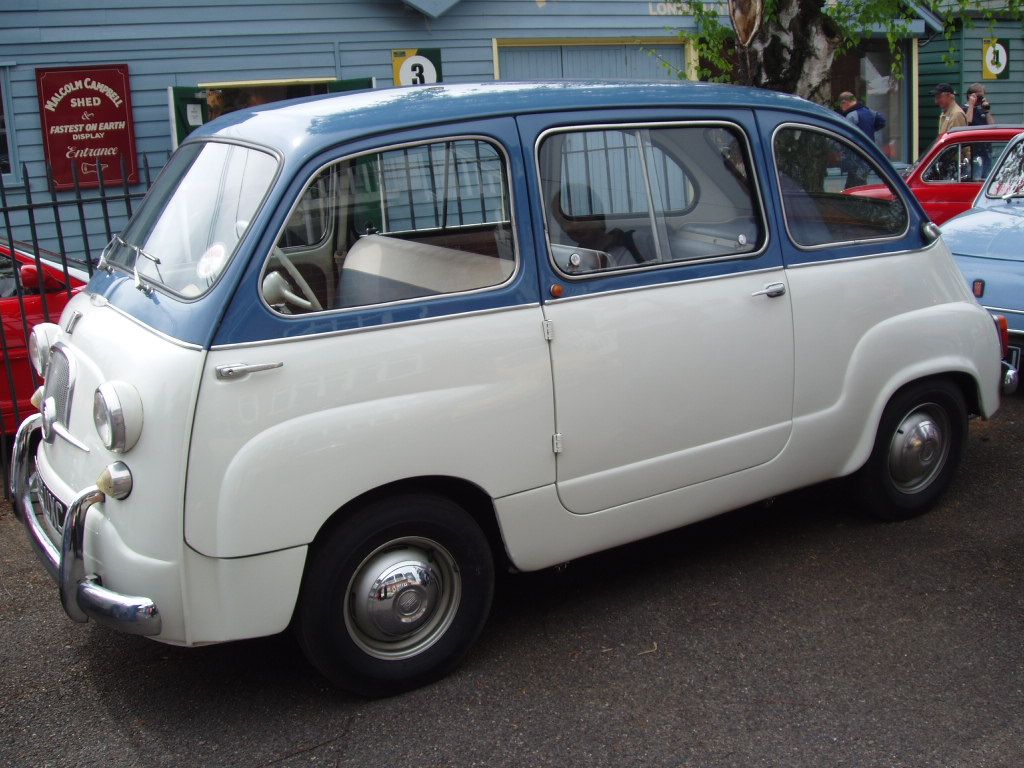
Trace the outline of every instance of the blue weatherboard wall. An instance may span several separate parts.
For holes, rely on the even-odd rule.
[[[618,43],[628,38],[668,38],[667,25],[693,26],[689,17],[657,15],[668,8],[664,3],[566,0],[520,1],[463,0],[435,19],[398,0],[377,1],[263,2],[256,0],[212,0],[208,3],[155,0],[134,6],[121,0],[4,0],[0,7],[0,67],[7,65],[14,115],[15,140],[20,159],[35,165],[43,160],[34,74],[35,67],[97,63],[128,63],[131,71],[136,128],[140,151],[166,151],[170,146],[166,87],[219,81],[333,77],[339,78],[376,77],[379,86],[392,85],[391,49],[406,47],[442,48],[444,81],[494,80],[493,39],[580,39],[609,38]]]
[[[691,18],[671,14],[672,4],[630,0],[451,0],[429,2],[328,0],[299,2],[260,0],[4,0],[0,5],[0,75],[8,105],[7,123],[13,139],[12,159],[28,163],[30,177],[41,178],[45,169],[34,68],[71,65],[125,63],[129,64],[138,152],[148,153],[158,170],[171,146],[167,87],[213,82],[283,79],[375,77],[379,88],[392,85],[392,48],[441,48],[445,83],[495,79],[495,40],[514,44],[500,49],[499,59],[521,77],[536,76],[530,54],[513,45],[518,41],[552,41],[536,54],[558,59],[560,70],[545,66],[545,77],[608,76],[671,77],[658,62],[627,42],[643,40],[676,66],[683,65],[682,46],[665,45],[674,37],[667,27],[693,27]],[[89,208],[89,229],[103,241],[98,205]],[[584,51],[565,44],[574,42],[605,46]],[[21,175],[18,167],[3,181],[18,184]],[[114,231],[122,226],[125,216],[114,211]]]

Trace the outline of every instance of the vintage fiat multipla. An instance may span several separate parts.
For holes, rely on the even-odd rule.
[[[679,526],[808,484],[851,475],[868,512],[895,520],[924,512],[948,486],[964,450],[968,415],[991,416],[1000,402],[1000,346],[995,324],[971,295],[941,238],[882,154],[845,120],[794,96],[698,84],[560,83],[472,84],[374,91],[300,101],[231,114],[197,131],[176,151],[131,222],[109,246],[97,274],[56,323],[35,328],[32,357],[45,381],[16,439],[11,483],[18,511],[70,617],[188,647],[294,630],[311,661],[336,684],[370,696],[392,693],[433,680],[455,667],[481,631],[491,603],[495,568],[539,569]],[[830,169],[837,161],[861,164],[893,189],[889,200],[843,195]]]

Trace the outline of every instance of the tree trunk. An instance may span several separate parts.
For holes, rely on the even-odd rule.
[[[795,94],[819,103],[825,103],[831,99],[830,84],[831,70],[841,38],[836,24],[821,12],[825,0],[779,0],[776,13],[769,18],[763,18],[756,33],[748,46],[737,46],[739,82],[763,88]]]

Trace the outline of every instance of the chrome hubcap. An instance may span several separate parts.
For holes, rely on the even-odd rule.
[[[926,404],[917,407],[904,417],[892,438],[888,461],[890,478],[898,490],[904,493],[914,493],[924,490],[932,483],[945,465],[949,450],[950,423],[945,410],[934,404]]]
[[[450,553],[433,540],[416,537],[407,537],[391,541],[375,550],[359,565],[350,581],[344,612],[344,620],[352,638],[364,651],[378,658],[395,659],[408,658],[422,652],[440,638],[450,625],[457,611],[461,595],[461,576]]]

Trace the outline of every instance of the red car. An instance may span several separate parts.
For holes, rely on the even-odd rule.
[[[40,257],[41,275],[31,251],[22,244],[16,242],[12,260],[12,249],[6,241],[0,241],[0,314],[3,323],[4,365],[0,370],[0,424],[3,434],[13,434],[19,426],[15,417],[14,403],[16,398],[19,419],[23,419],[34,410],[29,401],[38,384],[33,376],[26,343],[26,331],[45,319],[44,306],[51,321],[55,322],[71,296],[82,288],[88,280],[85,264],[69,260],[67,277],[58,256],[48,252]],[[14,269],[18,269],[23,296],[19,299]]]
[[[900,173],[933,222],[940,224],[971,207],[992,164],[997,160],[1010,139],[1024,131],[1024,125],[994,125],[992,126],[955,128],[939,137],[916,163]],[[891,200],[890,189],[881,183],[847,188],[846,193]]]

